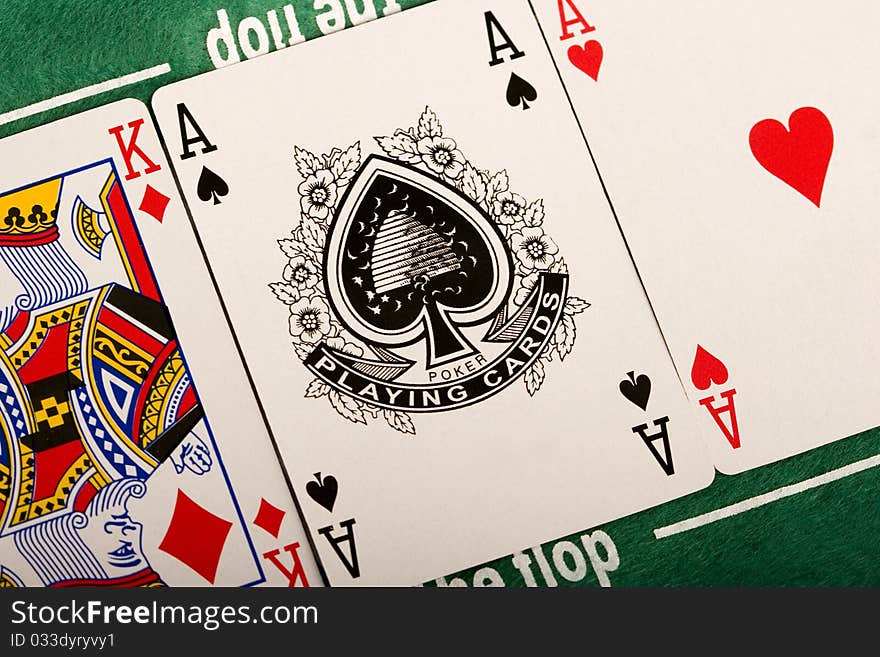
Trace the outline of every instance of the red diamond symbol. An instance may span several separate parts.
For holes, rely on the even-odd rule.
[[[218,564],[232,523],[215,515],[192,500],[183,491],[178,490],[175,507],[171,521],[159,548],[191,568],[210,583],[214,583]]]
[[[253,521],[255,525],[263,529],[274,537],[278,537],[281,525],[286,513],[285,511],[276,507],[263,498],[261,498],[261,503],[257,514]]]
[[[161,223],[163,221],[165,212],[170,198],[157,190],[148,184],[145,189],[143,197],[139,207],[140,210],[150,215],[156,219]]]

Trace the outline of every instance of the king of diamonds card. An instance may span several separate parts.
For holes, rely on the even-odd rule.
[[[223,322],[161,149],[143,104],[125,101],[5,140],[0,146],[5,161],[18,163],[4,170],[0,189],[0,576],[6,585],[80,586],[249,585],[265,582],[308,584],[310,557],[294,538],[302,535],[291,500]],[[188,318],[177,318],[180,308],[189,309]]]

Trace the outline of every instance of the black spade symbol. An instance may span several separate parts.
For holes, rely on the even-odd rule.
[[[309,496],[316,502],[329,511],[332,512],[338,492],[338,481],[334,476],[330,475],[322,476],[320,472],[314,474],[316,481],[309,481],[306,485],[306,490]]]
[[[528,110],[531,106],[527,103],[536,101],[538,94],[534,87],[527,81],[514,73],[511,73],[507,88],[506,95],[508,104],[512,107],[517,107],[521,106],[523,110]]]
[[[433,367],[477,353],[460,328],[479,324],[493,317],[504,304],[510,292],[512,264],[503,238],[490,218],[455,189],[419,170],[382,157],[371,156],[362,166],[338,208],[330,229],[324,265],[328,296],[340,320],[353,333],[369,343],[387,347],[400,347],[424,339],[427,344],[427,367]]]
[[[205,202],[213,201],[214,206],[223,202],[219,199],[226,196],[229,192],[228,184],[217,174],[208,168],[203,166],[197,185],[197,193],[199,198]]]
[[[622,380],[619,384],[619,389],[622,395],[628,400],[643,410],[646,410],[651,391],[651,380],[646,374],[640,374],[636,378],[634,370],[627,373],[628,379]]]

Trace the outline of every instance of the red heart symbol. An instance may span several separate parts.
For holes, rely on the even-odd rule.
[[[597,81],[599,72],[603,57],[603,50],[601,44],[595,40],[591,40],[585,43],[583,47],[576,45],[571,46],[567,52],[570,62],[593,79]]]
[[[693,363],[691,375],[693,384],[700,390],[707,390],[714,383],[720,386],[728,381],[728,371],[725,365],[719,360],[699,345],[697,345],[697,349]]]
[[[749,140],[752,152],[760,164],[772,174],[795,189],[819,207],[827,171],[833,149],[833,132],[831,124],[825,114],[816,108],[804,107],[793,112],[790,117],[788,130],[781,122],[771,119],[762,120],[751,129]]]

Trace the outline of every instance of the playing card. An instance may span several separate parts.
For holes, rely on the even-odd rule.
[[[436,3],[279,54],[163,88],[152,103],[215,277],[325,569],[332,584],[416,584],[572,531],[607,521],[701,488],[714,477],[681,388],[531,12],[526,3],[458,1]]]
[[[880,418],[875,406],[880,380],[869,375],[880,363],[874,328],[880,319],[873,283],[880,271],[875,251],[880,229],[873,216],[878,199],[876,103],[868,83],[878,71],[878,45],[871,31],[880,14],[873,4],[850,5],[829,34],[827,6],[819,2],[638,4],[617,1],[531,0],[569,90],[674,359],[705,430],[718,468],[730,474],[783,458],[875,426]]]
[[[0,175],[0,417],[0,585],[103,586],[321,584],[303,530],[277,460],[146,107],[129,99],[0,141],[0,154],[8,164]]]

